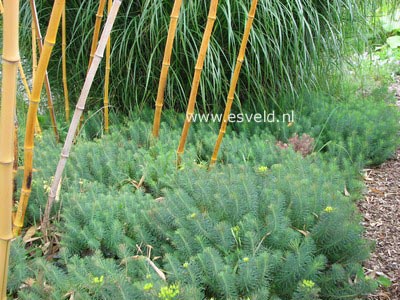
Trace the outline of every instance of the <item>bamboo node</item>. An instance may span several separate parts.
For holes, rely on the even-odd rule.
[[[29,196],[31,193],[31,191],[26,189],[22,189],[21,191],[21,195],[22,194],[26,196]]]
[[[63,153],[62,152],[61,157],[66,159],[69,158],[69,154],[65,154]]]
[[[37,105],[40,101],[40,99],[29,99],[29,102],[33,104],[31,105]]]
[[[7,242],[9,242],[13,240],[14,239],[14,235],[12,233],[10,234],[5,235],[7,236],[1,237],[0,236],[0,241]]]
[[[56,43],[48,40],[46,40],[45,39],[44,44],[46,44],[51,47],[53,47],[55,44]]]
[[[94,53],[96,54],[94,56],[100,59],[104,58],[103,57],[103,54]]]
[[[237,64],[238,63],[242,64],[244,61],[244,59],[242,58],[238,58],[237,60]]]
[[[82,106],[76,105],[76,109],[82,111],[84,111],[85,107],[86,106]]]
[[[162,66],[170,67],[171,64],[169,63],[163,63]]]
[[[208,19],[212,21],[214,21],[218,18],[215,16],[209,16]]]
[[[20,59],[19,54],[18,56],[10,58],[8,58],[4,56],[2,56],[2,59],[4,62],[12,64],[19,63]]]
[[[6,161],[0,161],[0,165],[1,164],[7,165],[11,163],[11,165],[14,161],[14,159],[10,160],[12,161],[4,160]]]

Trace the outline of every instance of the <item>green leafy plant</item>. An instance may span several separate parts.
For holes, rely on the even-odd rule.
[[[70,183],[65,188],[62,198],[64,208],[59,229],[63,236],[61,253],[56,265],[45,263],[39,259],[31,259],[27,262],[34,274],[43,274],[44,279],[35,276],[34,284],[18,292],[21,299],[55,297],[73,292],[82,299],[99,299],[127,295],[147,299],[189,299],[217,298],[222,299],[244,299],[248,297],[258,299],[302,297],[306,295],[312,299],[340,299],[334,295],[359,295],[372,291],[376,282],[362,279],[350,283],[353,272],[347,265],[358,266],[368,256],[369,244],[361,238],[362,229],[358,224],[353,203],[340,193],[344,184],[335,163],[327,163],[314,155],[305,157],[290,150],[279,151],[271,140],[270,145],[275,154],[261,163],[250,160],[247,165],[217,167],[210,172],[195,163],[186,163],[184,170],[171,172],[159,198],[146,193],[146,189],[137,189],[132,185],[114,185],[113,176],[94,173],[82,180],[82,174],[73,176],[73,169],[68,170]],[[99,149],[132,143],[123,141],[120,137],[135,133],[137,124],[128,129],[91,144],[91,149]],[[166,273],[167,285],[162,281],[147,260],[153,260],[158,269]],[[253,137],[255,148],[266,149],[265,140]],[[77,151],[88,151],[84,142],[77,146]],[[76,156],[77,164],[88,158]],[[92,154],[103,158],[102,151]],[[331,266],[340,269],[340,277]],[[175,147],[171,146],[168,150],[173,154]],[[342,289],[335,288],[339,281]],[[316,285],[309,287],[311,281]]]
[[[382,101],[379,92],[372,91],[369,96],[346,94],[346,101],[314,93],[304,94],[299,118],[292,124],[269,125],[243,124],[239,133],[237,125],[230,128],[222,146],[217,167],[207,171],[207,160],[212,152],[218,128],[215,124],[195,124],[188,140],[188,147],[182,169],[176,170],[175,152],[180,123],[184,117],[168,110],[161,128],[165,132],[158,141],[151,140],[151,114],[142,113],[142,119],[111,129],[112,134],[91,141],[91,134],[80,136],[67,165],[58,202],[53,211],[58,216],[53,225],[61,235],[61,249],[52,262],[47,262],[29,252],[20,252],[12,262],[16,277],[11,279],[10,292],[22,299],[61,299],[65,294],[84,299],[124,298],[157,299],[168,297],[175,299],[340,299],[344,297],[354,299],[375,289],[379,282],[364,275],[361,266],[371,250],[370,243],[361,238],[362,228],[352,199],[357,199],[357,193],[348,197],[347,192],[360,187],[358,172],[365,164],[377,163],[390,156],[398,144],[398,112],[389,99]],[[59,152],[51,136],[46,131],[37,143],[36,161],[40,162],[32,184],[32,199],[28,211],[27,225],[33,225],[39,221]],[[299,149],[315,150],[305,157],[293,147],[280,150],[276,140],[295,142]],[[20,282],[30,282],[22,290]]]

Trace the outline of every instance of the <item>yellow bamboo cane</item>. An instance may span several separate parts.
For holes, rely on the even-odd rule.
[[[45,75],[45,86],[47,97],[47,104],[50,116],[52,126],[54,134],[57,142],[59,141],[59,136],[57,126],[55,113],[53,104],[53,100],[50,83],[49,80],[47,71],[47,67],[46,66]],[[30,3],[32,18],[35,23],[35,28],[37,41],[37,45],[39,50],[39,54],[41,55],[43,50],[44,45],[43,44],[41,32],[36,7],[35,0],[30,0]]]
[[[65,6],[62,15],[62,67],[63,85],[64,95],[65,109],[65,113],[66,121],[69,122],[70,117],[69,96],[67,80],[67,68],[66,47],[66,11]]]
[[[7,281],[9,256],[11,239],[13,238],[12,229],[12,207],[13,191],[14,135],[14,119],[16,108],[16,80],[19,58],[19,47],[18,43],[19,29],[19,0],[4,0],[4,7],[3,32],[3,58],[1,103],[0,122],[0,300],[7,300]]]
[[[0,14],[3,14],[4,13],[4,9],[2,1],[0,0]]]
[[[173,45],[176,33],[177,26],[182,2],[182,0],[175,0],[170,19],[169,29],[165,48],[163,61],[162,68],[160,76],[157,96],[156,100],[154,120],[153,127],[153,136],[157,138],[159,135],[160,122],[161,118],[162,109],[164,102],[164,97],[168,74],[171,61],[171,57]]]
[[[181,162],[181,157],[184,152],[185,144],[192,120],[192,118],[194,111],[198,89],[200,82],[201,75],[208,47],[214,24],[215,23],[218,4],[218,0],[211,0],[210,8],[209,10],[208,19],[205,30],[195,69],[189,101],[184,125],[181,136],[179,145],[177,151],[177,165],[180,166]]]
[[[23,225],[26,209],[31,191],[33,162],[34,140],[34,125],[39,105],[41,92],[45,78],[46,71],[52,50],[54,46],[63,9],[65,5],[65,0],[55,0],[52,11],[43,49],[39,60],[38,67],[33,85],[32,93],[27,116],[26,129],[24,145],[24,176],[20,199],[14,223],[14,234],[19,235]]]
[[[26,76],[22,66],[22,62],[18,62],[18,67],[21,79],[22,82],[26,92],[28,100],[30,101],[31,99],[31,94],[29,86],[27,82]],[[37,134],[41,134],[42,131],[41,130],[39,122],[37,117],[36,116],[35,125],[35,133]]]
[[[121,0],[114,0],[100,39],[97,50],[95,52],[94,58],[87,74],[84,85],[81,92],[68,132],[60,158],[51,187],[42,222],[42,231],[46,239],[48,239],[47,229],[49,224],[50,214],[53,202],[54,202],[61,180],[63,171],[67,161],[79,123],[80,118],[84,110],[87,98],[97,70],[101,61],[109,37],[118,11],[121,4]]]
[[[107,42],[106,51],[106,59],[105,76],[104,97],[104,129],[106,134],[109,133],[109,90],[110,72],[111,66],[110,62],[111,50],[111,34]],[[107,11],[108,15],[110,12],[112,4],[112,0],[108,0]]]
[[[258,2],[258,0],[253,0],[249,11],[248,18],[245,29],[239,53],[237,58],[237,62],[235,68],[231,81],[229,92],[227,98],[226,107],[224,113],[223,120],[221,124],[219,133],[210,162],[210,165],[214,165],[217,160],[218,154],[223,138],[225,134],[235,94],[241,69],[245,56],[245,52],[256,11]]]
[[[37,60],[38,62],[37,53],[37,43],[36,38],[37,40],[36,33],[35,22],[33,18],[32,19],[31,26],[32,44],[32,71],[33,69],[32,76],[32,81],[34,81],[36,70],[37,72]]]
[[[37,69],[37,45],[35,27],[35,23],[32,17],[31,27],[32,33],[32,80],[33,82],[34,80],[35,73]],[[35,129],[35,133],[37,134],[41,134],[41,128],[38,119],[36,119]],[[29,89],[26,88],[26,85],[25,88],[27,90],[27,94],[30,93]],[[30,96],[28,96],[28,100],[30,100]],[[24,69],[20,68],[20,71]],[[20,74],[22,74],[21,71]]]
[[[101,24],[101,20],[102,22],[104,7],[105,9],[106,0],[100,0],[99,3],[98,9],[96,14],[96,18],[94,30],[92,40],[90,56],[88,69],[89,69],[94,57],[98,42],[99,35]]]
[[[94,57],[98,42],[98,38],[100,30],[102,18],[103,18],[103,13],[106,2],[105,0],[100,0],[98,8],[96,15],[96,18],[94,30],[92,40],[90,55],[89,59],[88,70],[89,70]],[[82,114],[80,118],[79,129],[82,125],[84,121],[84,115]]]

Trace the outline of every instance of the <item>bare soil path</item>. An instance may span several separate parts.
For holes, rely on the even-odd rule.
[[[394,158],[375,168],[366,170],[366,176],[365,181],[368,189],[364,201],[359,201],[358,206],[364,217],[363,225],[365,226],[366,230],[365,236],[370,239],[376,241],[376,249],[371,258],[364,266],[371,275],[383,275],[390,278],[393,284],[390,288],[383,288],[374,294],[369,296],[368,299],[372,300],[400,300],[400,148]],[[400,77],[398,77],[395,84],[390,88],[395,92],[399,101],[396,103],[400,106]]]

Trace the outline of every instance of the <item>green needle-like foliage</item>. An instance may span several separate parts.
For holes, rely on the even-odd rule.
[[[44,262],[37,251],[13,249],[9,292],[21,299],[59,299],[73,292],[78,299],[261,299],[265,300],[308,299],[356,299],[376,289],[376,282],[364,274],[361,263],[370,255],[371,243],[362,238],[363,230],[353,199],[357,199],[357,190],[350,189],[361,185],[356,175],[365,164],[387,158],[396,146],[398,114],[394,108],[373,98],[369,100],[356,98],[333,108],[331,99],[316,94],[305,96],[301,118],[290,127],[286,124],[265,126],[244,123],[240,134],[231,127],[222,146],[218,164],[209,171],[206,160],[212,151],[218,127],[210,124],[194,124],[181,170],[176,170],[174,159],[183,116],[167,111],[165,121],[161,124],[164,134],[155,142],[151,140],[152,113],[142,115],[141,119],[113,129],[111,134],[100,139],[88,140],[92,129],[83,127],[83,132],[71,154],[59,198],[52,213],[61,215],[53,224],[61,236],[61,249],[52,262]],[[36,162],[41,162],[32,185],[32,200],[28,209],[27,226],[39,222],[59,151],[50,134],[45,132],[41,140],[37,142]],[[308,133],[315,139],[315,152],[305,157],[291,149],[280,149],[275,143],[294,134]],[[359,149],[358,165],[353,164],[347,153],[352,153],[352,144]],[[346,151],[338,152],[329,145],[341,142]],[[349,120],[353,114],[356,118],[345,127],[340,126],[340,119]],[[370,141],[382,141],[371,146],[366,147]],[[386,122],[380,123],[381,115],[386,115]],[[30,283],[20,290],[22,282]],[[166,281],[162,279],[157,271],[164,274]],[[381,130],[374,131],[374,122]],[[346,196],[346,186],[352,197]],[[315,112],[312,107],[322,107]],[[330,142],[324,147],[318,145]]]

